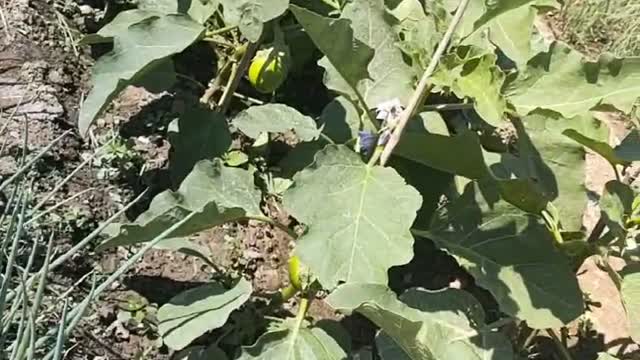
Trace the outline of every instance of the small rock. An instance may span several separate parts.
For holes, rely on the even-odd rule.
[[[80,5],[78,8],[81,14],[84,15],[89,15],[93,13],[94,11],[94,10],[91,6],[87,5]]]

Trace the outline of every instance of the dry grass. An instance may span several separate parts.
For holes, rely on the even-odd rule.
[[[566,0],[564,6],[556,17],[563,39],[589,55],[594,56],[604,52],[609,52],[619,57],[640,56],[640,1],[636,0]]]

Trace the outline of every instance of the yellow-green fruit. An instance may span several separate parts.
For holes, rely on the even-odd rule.
[[[289,278],[292,285],[298,290],[302,290],[306,287],[308,280],[308,275],[305,267],[300,262],[299,258],[296,256],[292,256],[289,260],[288,264],[289,272]]]
[[[278,51],[273,48],[257,52],[249,68],[248,75],[249,80],[254,87],[259,91],[263,93],[271,93],[278,89],[286,78],[288,70],[288,54],[283,51]]]

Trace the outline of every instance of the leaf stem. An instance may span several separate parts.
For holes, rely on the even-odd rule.
[[[547,329],[546,331],[550,336],[558,349],[564,360],[573,360],[571,355],[565,346],[560,339],[555,330],[551,329]]]
[[[205,36],[209,37],[222,34],[227,32],[232,31],[238,28],[238,25],[232,25],[224,27],[211,31],[205,33]]]
[[[397,145],[408,122],[416,113],[419,108],[421,108],[432,86],[429,81],[436,69],[441,57],[447,49],[451,39],[462,18],[465,11],[470,0],[461,0],[450,24],[445,34],[441,40],[432,58],[409,102],[408,106],[403,112],[381,155],[380,163],[383,167],[389,159],[394,149]]]

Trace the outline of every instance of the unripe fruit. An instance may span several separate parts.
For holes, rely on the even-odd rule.
[[[248,72],[248,77],[250,82],[259,92],[266,93],[271,93],[278,89],[287,77],[289,61],[289,56],[286,51],[277,50],[273,48],[258,51],[253,59]]]
[[[289,278],[291,283],[296,289],[301,291],[305,289],[309,284],[309,276],[308,269],[302,264],[297,256],[291,256],[288,263],[289,274]]]

